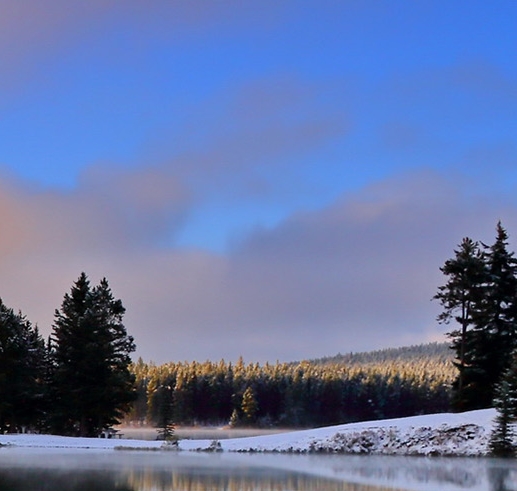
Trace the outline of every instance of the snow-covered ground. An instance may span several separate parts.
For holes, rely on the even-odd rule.
[[[448,413],[378,421],[365,422],[261,436],[221,440],[216,443],[212,440],[179,440],[179,450],[206,450],[215,449],[232,452],[287,452],[294,453],[321,452],[359,454],[480,456],[487,454],[487,448],[496,410],[488,409],[454,414]],[[0,444],[19,447],[44,448],[110,449],[121,448],[158,450],[163,447],[163,442],[125,439],[79,438],[32,434],[14,435],[0,435]]]

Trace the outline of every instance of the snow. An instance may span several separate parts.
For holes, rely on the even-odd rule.
[[[487,455],[488,442],[496,413],[494,409],[454,414],[447,413],[378,421],[355,423],[315,429],[241,438],[214,440],[180,440],[178,447],[180,452],[167,452],[163,442],[128,439],[80,438],[30,434],[18,435],[0,435],[1,454],[0,467],[17,468],[52,465],[68,468],[79,465],[83,468],[104,466],[111,469],[182,469],[213,469],[231,474],[235,469],[287,471],[365,486],[379,486],[383,489],[402,489],[414,491],[486,491],[493,489],[517,491],[517,462],[513,459],[481,459],[468,457]],[[433,458],[413,458],[414,454]],[[444,455],[456,458],[440,458]],[[132,451],[113,451],[123,449]]]
[[[201,451],[220,450],[224,452],[260,452],[307,453],[311,452],[386,455],[426,455],[482,456],[487,454],[489,439],[496,413],[494,409],[488,409],[461,413],[447,413],[386,420],[355,423],[300,431],[295,431],[262,436],[229,439],[216,442],[212,440],[180,440],[178,449],[188,451]],[[30,448],[64,448],[110,450],[118,449],[159,450],[167,447],[160,441],[94,438],[80,438],[34,434],[0,434],[0,445]]]

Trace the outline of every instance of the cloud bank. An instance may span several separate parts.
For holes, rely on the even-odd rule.
[[[322,209],[295,213],[274,227],[254,230],[223,253],[156,245],[163,231],[180,226],[189,209],[189,196],[178,182],[159,168],[131,172],[91,171],[74,194],[42,192],[5,178],[1,180],[0,214],[4,228],[0,245],[0,273],[4,300],[11,306],[21,310],[48,335],[54,311],[81,271],[86,271],[93,283],[106,275],[114,291],[127,307],[126,325],[138,344],[138,355],[157,361],[192,359],[236,359],[240,354],[250,360],[291,360],[440,339],[445,329],[435,323],[437,308],[430,300],[443,280],[438,270],[464,235],[491,242],[496,221],[501,218],[511,234],[517,227],[516,209],[496,200],[484,201],[480,195],[466,196],[455,192],[455,182],[433,172],[422,172],[376,183],[351,196],[344,195]]]

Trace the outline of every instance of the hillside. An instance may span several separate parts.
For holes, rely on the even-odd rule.
[[[308,361],[315,364],[341,364],[349,366],[358,365],[380,364],[398,362],[402,363],[413,362],[417,363],[422,362],[433,362],[445,365],[451,363],[454,357],[451,349],[449,343],[440,343],[434,342],[432,343],[415,345],[364,352],[341,354],[340,353],[334,356],[310,360]]]

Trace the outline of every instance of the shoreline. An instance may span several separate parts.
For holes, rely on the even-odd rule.
[[[429,456],[486,456],[488,452],[488,444],[493,423],[496,413],[494,409],[488,409],[461,413],[446,413],[385,420],[361,422],[306,430],[278,432],[266,435],[224,439],[180,439],[176,447],[161,441],[153,440],[86,438],[32,434],[20,434],[0,435],[0,450],[12,447],[22,448],[87,449],[107,450],[166,451],[174,450],[203,452],[282,453],[370,455]]]

